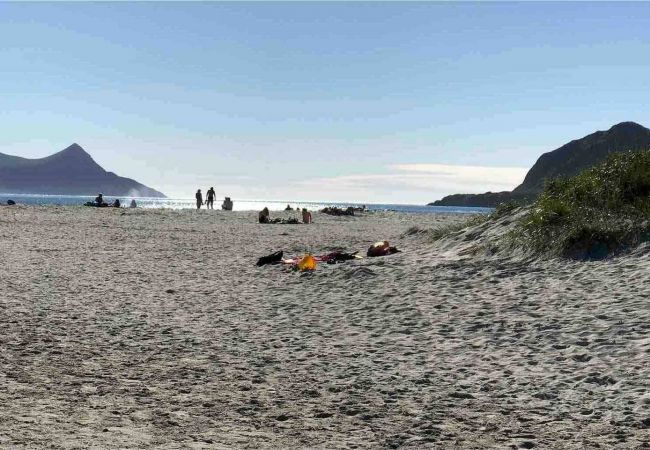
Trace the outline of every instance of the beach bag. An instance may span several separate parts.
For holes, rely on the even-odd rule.
[[[375,243],[368,249],[367,254],[368,257],[373,257],[384,256],[392,254],[399,252],[399,250],[395,247],[391,247],[388,241],[380,241]]]
[[[311,255],[307,255],[301,259],[298,263],[296,268],[300,271],[311,271],[316,269],[316,265],[317,265],[316,259],[312,256]]]

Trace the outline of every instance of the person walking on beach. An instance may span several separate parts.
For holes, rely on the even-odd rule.
[[[200,189],[198,189],[196,194],[195,194],[197,210],[200,209],[203,204],[203,197]]]
[[[213,187],[212,187],[207,191],[206,196],[206,208],[209,209],[213,209],[213,205],[215,196],[215,192]]]

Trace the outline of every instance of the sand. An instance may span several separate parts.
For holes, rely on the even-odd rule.
[[[555,448],[648,448],[650,442],[650,252],[645,246],[630,254],[602,262],[549,261],[495,254],[479,239],[498,229],[473,229],[432,244],[424,233],[404,234],[413,225],[428,229],[464,219],[460,216],[377,213],[354,217],[331,217],[316,213],[312,225],[259,225],[251,212],[144,210],[20,206],[0,208],[0,448]],[[363,250],[379,239],[390,239],[403,253],[331,266],[321,264],[313,274],[299,274],[278,266],[255,267],[256,258],[282,248],[288,255],[339,249]]]

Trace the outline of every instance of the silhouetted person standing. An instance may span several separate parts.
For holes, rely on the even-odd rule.
[[[197,209],[200,209],[203,204],[203,197],[200,189],[198,189],[196,194],[195,195],[196,199],[196,203]]]
[[[209,209],[213,209],[213,205],[215,196],[215,192],[213,187],[212,187],[207,191],[206,196],[206,208]]]
[[[302,211],[302,217],[303,223],[308,224],[312,223],[312,214],[305,208],[303,208]]]

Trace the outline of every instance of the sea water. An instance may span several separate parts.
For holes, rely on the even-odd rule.
[[[232,199],[235,211],[258,211],[267,206],[271,211],[283,211],[288,204],[293,208],[306,208],[313,211],[321,209],[327,206],[334,206],[345,208],[349,206],[356,207],[364,206],[371,211],[391,211],[411,213],[460,213],[473,214],[490,212],[491,208],[437,206],[398,204],[366,204],[342,202],[312,202],[285,200],[266,200]],[[87,202],[94,201],[95,196],[44,195],[24,194],[0,194],[0,204],[6,204],[7,200],[14,200],[17,204],[34,205],[82,205]],[[132,199],[136,200],[137,206],[141,208],[192,209],[196,208],[194,199],[186,198],[159,198],[119,197],[122,207],[128,207]],[[215,204],[215,209],[221,209],[222,199],[216,199]],[[113,202],[114,197],[105,196],[104,200],[109,204]]]

